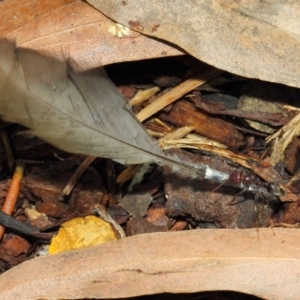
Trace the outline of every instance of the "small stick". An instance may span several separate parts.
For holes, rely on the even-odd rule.
[[[209,80],[224,72],[220,70],[213,68],[209,68],[197,77],[188,79],[177,86],[157,99],[137,114],[136,117],[140,122],[142,122],[154,114],[172,103],[187,93],[199,86],[204,84]]]
[[[95,156],[88,156],[81,164],[72,175],[69,180],[64,189],[63,190],[63,194],[67,196],[70,194],[77,183],[79,179],[85,171],[89,166],[96,158]]]
[[[126,237],[126,235],[122,227],[107,213],[103,205],[97,204],[92,208],[92,212],[95,213],[96,213],[105,221],[111,224],[115,230],[119,233],[121,239]]]
[[[10,185],[7,195],[2,207],[2,211],[7,214],[11,215],[15,207],[16,202],[18,197],[20,186],[20,182],[23,177],[24,172],[24,168],[21,164],[17,164],[17,165],[14,172]],[[0,225],[0,241],[2,238],[5,230],[4,226]]]
[[[54,233],[41,233],[38,228],[27,223],[20,221],[5,213],[1,211],[0,212],[0,224],[8,228],[25,235],[34,237],[40,239],[46,240],[50,240],[53,237]]]
[[[112,162],[112,160],[108,158],[106,166],[107,180],[107,188],[109,200],[108,200],[110,205],[117,204],[116,196],[116,181],[115,174]]]
[[[9,139],[5,130],[3,129],[1,129],[1,135],[5,150],[7,158],[7,164],[10,172],[13,172],[14,162],[14,160],[12,151]]]
[[[160,91],[160,88],[156,86],[149,89],[143,90],[138,91],[134,97],[129,101],[130,105],[132,105],[132,106],[140,104],[147,100],[154,95],[159,91]]]

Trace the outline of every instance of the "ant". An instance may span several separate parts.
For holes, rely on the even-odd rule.
[[[242,191],[238,193],[235,197],[239,195],[243,194],[248,191],[255,193],[255,201],[256,203],[260,197],[266,199],[277,196],[283,196],[284,192],[278,183],[267,183],[263,182],[256,176],[253,173],[247,172],[244,170],[239,169],[234,171],[224,183],[217,187],[217,190],[221,186],[226,183],[230,183],[236,185],[242,189]]]
[[[238,187],[242,189],[239,193],[234,196],[234,198],[230,204],[234,205],[239,202],[233,202],[236,197],[243,194],[247,192],[251,192],[255,194],[255,199],[254,197],[256,213],[257,215],[258,213],[257,205],[259,198],[264,198],[267,202],[268,207],[269,205],[268,199],[274,197],[281,196],[285,195],[283,190],[278,183],[269,183],[263,182],[256,176],[252,173],[241,169],[237,169],[231,174],[227,180],[226,180],[220,185],[212,191],[212,192],[218,189],[225,184],[233,185]],[[273,221],[269,220],[271,226]]]

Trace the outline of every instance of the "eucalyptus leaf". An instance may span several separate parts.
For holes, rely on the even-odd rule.
[[[300,1],[270,0],[263,1],[257,0],[248,1],[224,0],[209,1],[205,0],[195,0],[191,1],[181,0],[166,1],[156,0],[151,1],[145,0],[86,0],[104,14],[119,23],[143,34],[167,41],[182,48],[198,59],[223,70],[244,76],[300,87],[300,57],[299,52],[300,30]]]
[[[207,229],[189,230],[177,232],[159,232],[135,235],[121,240],[78,250],[35,258],[25,262],[7,271],[0,276],[1,300],[20,299],[121,299],[135,297],[142,295],[155,295],[154,299],[163,299],[156,294],[165,293],[175,294],[168,299],[283,299],[287,300],[299,299],[300,290],[299,279],[300,257],[299,250],[300,246],[299,229],[293,228],[274,228],[274,236],[270,228],[259,228],[259,241],[256,229]],[[226,298],[220,297],[204,297],[195,292],[216,291],[221,290],[236,291],[257,296],[252,298],[247,296]],[[177,294],[187,293],[184,297],[177,298]],[[146,296],[139,299],[150,299]]]
[[[2,120],[21,124],[31,129],[35,135],[63,150],[68,152],[110,158],[125,163],[140,163],[152,161],[160,161],[166,159],[164,152],[158,147],[126,105],[121,95],[105,73],[104,69],[96,70],[81,74],[74,73],[68,66],[66,62],[60,62],[28,49],[17,49],[13,43],[3,39],[0,42],[0,112]]]

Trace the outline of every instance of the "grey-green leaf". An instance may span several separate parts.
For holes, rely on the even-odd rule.
[[[6,121],[19,123],[31,129],[35,135],[68,152],[110,158],[126,163],[139,163],[162,160],[166,158],[165,154],[154,142],[134,116],[113,84],[108,78],[103,69],[80,74],[74,73],[65,62],[60,62],[27,49],[16,49],[14,43],[1,39],[0,44],[0,110],[1,118]]]

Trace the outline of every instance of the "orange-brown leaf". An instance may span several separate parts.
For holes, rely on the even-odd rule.
[[[182,52],[157,40],[151,39],[129,29],[128,35],[123,34],[120,38],[112,33],[111,28],[115,26],[115,23],[89,5],[85,2],[76,0],[57,0],[53,1],[41,0],[34,1],[26,0],[22,1],[14,0],[7,0],[0,3],[0,17],[2,21],[0,25],[0,37],[4,37],[15,39],[18,46],[35,49],[48,54],[62,60],[70,59],[71,64],[77,72],[116,62],[138,60],[165,56],[180,55]]]

